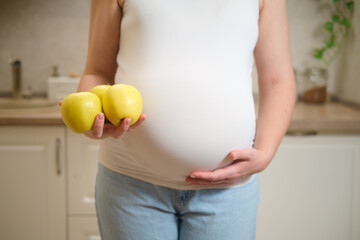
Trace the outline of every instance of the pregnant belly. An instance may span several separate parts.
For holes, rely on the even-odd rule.
[[[230,164],[231,161],[228,155],[232,150],[248,148],[252,146],[255,132],[255,116],[252,99],[244,99],[244,97],[231,98],[225,96],[220,101],[215,99],[207,99],[207,101],[196,101],[190,100],[184,101],[184,98],[176,98],[169,102],[165,103],[157,102],[151,105],[148,105],[144,111],[149,116],[142,126],[136,129],[125,137],[125,141],[128,149],[132,149],[131,151],[134,158],[140,165],[149,171],[164,175],[178,176],[181,179],[189,175],[190,172],[196,170],[212,170]]]

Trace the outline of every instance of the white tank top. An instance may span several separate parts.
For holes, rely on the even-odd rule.
[[[256,120],[252,94],[252,77],[253,52],[258,36],[258,21],[259,13],[258,0],[125,0],[121,28],[120,48],[117,59],[118,65],[115,82],[133,85],[140,91],[143,99],[143,112],[147,114],[147,119],[141,126],[128,133],[120,140],[109,138],[102,141],[101,146],[100,163],[114,171],[154,184],[177,189],[198,189],[203,187],[195,186],[185,182],[185,178],[194,170],[211,170],[231,164],[228,154],[234,149],[252,148],[255,133],[255,124]],[[250,181],[252,176],[236,184],[222,187],[233,187],[242,185]]]

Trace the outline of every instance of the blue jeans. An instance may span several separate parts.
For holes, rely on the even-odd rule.
[[[246,185],[236,188],[189,190],[178,190],[155,185],[117,173],[110,170],[100,164],[97,176],[95,196],[98,222],[102,240],[218,240],[222,239],[231,240],[255,240],[257,210],[259,199],[259,182],[257,176]]]

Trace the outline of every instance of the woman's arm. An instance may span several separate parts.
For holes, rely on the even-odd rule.
[[[259,88],[259,108],[256,135],[254,145],[255,148],[267,153],[270,162],[279,146],[279,145],[289,126],[295,103],[296,95],[296,87],[291,58],[291,53],[286,11],[286,0],[265,0],[265,6],[261,14],[260,23],[260,36],[254,53],[257,67]]]
[[[110,84],[114,84],[114,79],[117,67],[116,59],[119,49],[120,29],[122,14],[122,7],[125,0],[91,0],[90,24],[88,54],[84,72],[78,87],[78,91],[88,91],[96,85]],[[117,127],[111,124],[105,124],[105,117],[103,113],[99,113],[95,119],[93,127],[91,131],[85,133],[86,136],[97,139],[109,137],[120,138],[124,136],[127,131],[133,129],[142,124],[142,122],[146,119],[146,115],[142,114],[139,119],[134,125],[130,126],[131,118],[125,118],[119,126]]]
[[[94,86],[102,84],[113,84],[115,73],[117,68],[116,57],[119,49],[120,29],[122,14],[120,3],[115,0],[91,0],[90,25],[87,60],[84,72],[78,87],[78,91],[88,91]]]
[[[186,180],[190,183],[200,185],[209,185],[232,184],[250,175],[264,170],[272,160],[289,125],[293,111],[295,102],[296,90],[292,64],[291,59],[288,27],[286,9],[286,0],[263,0],[263,6],[260,13],[259,26],[259,38],[254,53],[258,72],[259,92],[259,108],[255,141],[252,149],[235,150],[230,153],[230,158],[235,162],[227,167],[210,172],[198,171],[192,172]]]

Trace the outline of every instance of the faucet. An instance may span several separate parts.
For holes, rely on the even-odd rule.
[[[19,60],[11,60],[10,58],[9,62],[12,67],[13,82],[12,83],[12,97],[15,98],[21,98],[21,61]]]

